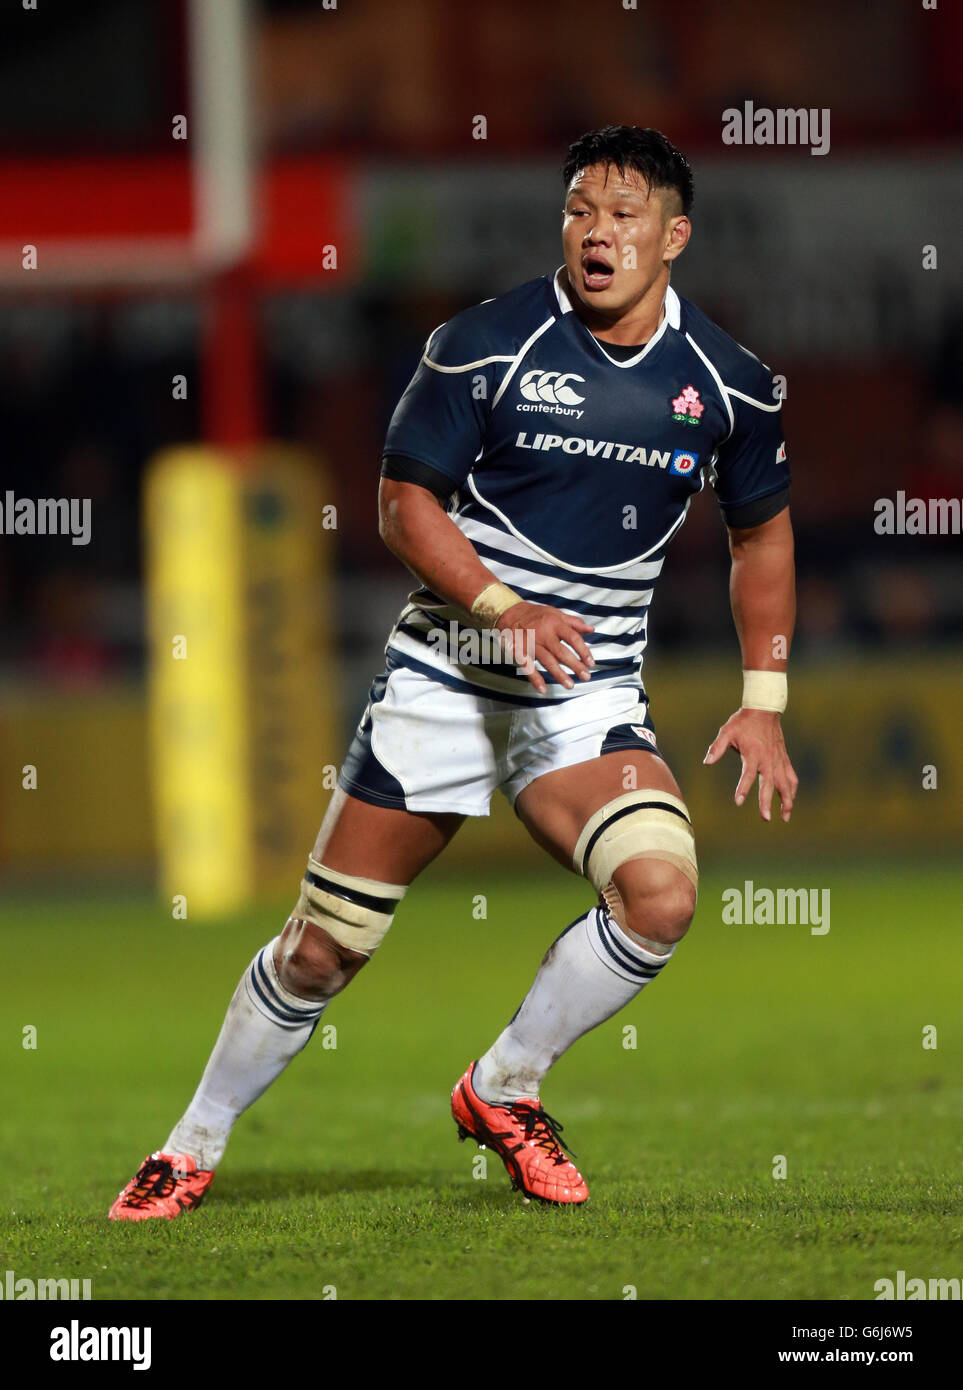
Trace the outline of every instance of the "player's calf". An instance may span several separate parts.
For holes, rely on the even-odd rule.
[[[350,981],[383,939],[405,887],[350,876],[330,870],[311,857],[296,908],[280,936],[259,950],[239,981],[213,1051],[191,1103],[165,1143],[161,1157],[172,1154],[189,1159],[199,1171],[212,1176],[239,1116],[260,1096],[310,1040],[331,999]],[[139,1206],[124,1211],[128,1219],[177,1215],[181,1209],[169,1193],[150,1191]],[[139,1193],[145,1168],[130,1187]]]
[[[571,923],[547,951],[531,988],[512,1020],[475,1068],[473,1083],[477,1095],[489,1105],[506,1106],[538,1098],[541,1081],[555,1062],[576,1040],[620,1010],[663,971],[691,919],[695,904],[697,871],[692,830],[684,803],[673,794],[649,788],[615,798],[590,817],[577,840],[572,866],[591,881],[602,903]]]

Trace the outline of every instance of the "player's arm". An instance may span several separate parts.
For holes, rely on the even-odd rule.
[[[387,547],[428,589],[471,615],[480,596],[500,581],[482,562],[470,541],[448,516],[441,499],[426,486],[382,476],[379,493],[380,534]],[[582,635],[593,630],[585,621],[552,607],[521,600],[506,608],[491,625],[508,634],[517,661],[538,693],[545,694],[545,680],[533,664],[533,657],[568,689],[574,684],[567,671],[586,681],[594,661]]]
[[[732,610],[742,652],[743,671],[785,674],[795,617],[794,543],[788,505],[768,520],[751,527],[728,527],[731,559],[730,592]],[[780,712],[744,707],[731,716],[710,746],[704,761],[712,765],[731,747],[741,756],[742,769],[735,795],[736,804],[741,806],[758,775],[760,812],[764,820],[770,820],[773,791],[779,795],[784,822],[789,820],[798,783],[783,740]]]

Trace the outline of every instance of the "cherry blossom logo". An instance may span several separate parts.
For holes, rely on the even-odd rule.
[[[700,425],[705,406],[700,399],[699,392],[690,384],[675,398],[671,402],[673,412],[672,417],[675,421],[695,426]]]

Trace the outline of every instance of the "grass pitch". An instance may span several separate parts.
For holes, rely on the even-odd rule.
[[[93,1298],[368,1299],[622,1299],[631,1287],[640,1299],[872,1299],[877,1278],[963,1276],[961,1013],[963,871],[942,867],[820,871],[833,905],[829,933],[814,937],[806,926],[722,925],[721,892],[743,876],[704,874],[695,926],[660,980],[563,1058],[542,1088],[547,1109],[562,1120],[593,1194],[577,1211],[522,1204],[494,1155],[478,1165],[475,1144],[458,1145],[448,1109],[450,1086],[513,1014],[549,941],[591,900],[584,886],[547,863],[544,875],[486,882],[487,919],[472,917],[477,886],[432,870],[410,892],[379,955],[321,1021],[337,1027],[336,1047],[324,1047],[322,1032],[239,1124],[204,1208],[175,1222],[108,1223],[107,1206],[149,1150],[159,1147],[192,1093],[242,968],[285,919],[287,905],[211,928],[175,922],[153,902],[136,898],[7,904],[0,915],[4,970],[0,1110],[0,1267],[26,1276],[91,1278]],[[799,871],[763,873],[755,869],[757,887],[807,883]],[[637,1028],[637,1048],[624,1048],[626,1024]],[[37,1029],[35,1050],[21,1046],[28,1025]],[[936,1027],[936,1049],[922,1046],[927,1026]]]

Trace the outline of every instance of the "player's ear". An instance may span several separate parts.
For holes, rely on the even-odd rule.
[[[663,257],[664,261],[671,261],[677,258],[687,246],[692,230],[691,224],[688,217],[684,215],[669,217],[665,225],[665,240]]]

